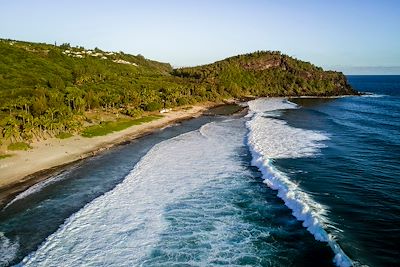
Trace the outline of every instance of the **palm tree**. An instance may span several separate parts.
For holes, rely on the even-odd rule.
[[[26,140],[31,140],[33,136],[34,131],[34,127],[32,125],[28,124],[26,124],[23,129],[22,132],[22,138]]]
[[[35,135],[36,139],[39,140],[42,136],[43,132],[43,128],[42,121],[40,117],[34,117],[33,119],[33,123]]]
[[[54,116],[57,112],[58,114],[58,110],[54,108],[50,107],[52,108],[48,108],[46,111],[46,114],[49,115],[50,115],[52,121],[54,121]]]
[[[27,113],[29,113],[29,106],[31,101],[27,98],[25,97],[19,96],[16,101],[18,103],[18,107],[19,107]]]
[[[66,94],[65,97],[67,103],[69,108],[71,109],[69,110],[73,110],[73,103],[74,99],[72,95],[70,94]]]
[[[8,102],[7,103],[3,103],[5,104],[1,107],[1,110],[8,110],[9,112],[10,117],[12,115],[12,111],[13,107],[12,103]]]
[[[20,129],[20,124],[18,120],[13,117],[9,116],[11,117],[6,118],[6,122],[4,126],[3,127],[3,133],[2,133],[5,138],[6,139],[10,139],[11,142],[15,142],[19,140],[20,140],[21,136]]]

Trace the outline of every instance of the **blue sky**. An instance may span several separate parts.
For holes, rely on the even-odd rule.
[[[273,1],[241,0],[221,0],[207,1],[180,0],[158,1],[123,1],[119,0],[107,1],[87,1],[0,0],[0,37],[37,42],[58,43],[68,42],[74,45],[80,45],[90,48],[98,47],[104,50],[122,51],[134,54],[141,54],[148,58],[168,62],[176,66],[188,66],[209,63],[232,55],[260,50],[278,50],[306,61],[310,61],[325,68],[343,70],[347,73],[361,73],[366,70],[378,73],[400,73],[400,1],[378,0],[321,1],[306,0],[302,1],[278,0]]]

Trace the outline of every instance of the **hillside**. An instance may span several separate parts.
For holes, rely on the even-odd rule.
[[[330,71],[323,71],[322,68],[314,66],[310,63],[298,60],[278,52],[259,51],[254,53],[231,57],[215,63],[197,67],[176,69],[173,74],[180,77],[189,79],[193,82],[209,84],[221,91],[225,91],[234,96],[241,96],[245,94],[257,96],[302,96],[306,95],[313,96],[331,96],[357,93],[350,86],[342,73]]]
[[[71,47],[68,43],[59,46],[0,39],[0,140],[3,147],[10,142],[27,141],[46,138],[64,133],[81,133],[84,127],[101,123],[108,114],[113,115],[112,120],[123,117],[139,117],[146,111],[157,111],[164,107],[173,107],[207,101],[217,101],[226,98],[249,96],[276,96],[315,95],[322,96],[348,94],[357,94],[348,84],[344,75],[336,72],[326,72],[311,64],[274,52],[259,52],[233,57],[207,65],[190,68],[172,69],[171,65],[147,59],[140,55],[135,56],[119,52],[106,52],[99,49],[88,50],[82,47]],[[91,116],[94,111],[102,115]]]

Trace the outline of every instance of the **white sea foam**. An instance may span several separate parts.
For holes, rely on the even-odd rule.
[[[382,94],[378,94],[367,92],[365,92],[367,93],[363,95],[360,97],[373,98],[379,98],[387,96],[387,95]]]
[[[272,163],[273,159],[286,158],[292,158],[309,157],[315,155],[324,145],[321,141],[327,140],[328,136],[323,133],[291,127],[285,122],[275,118],[266,117],[266,112],[291,108],[296,108],[291,103],[281,99],[261,99],[249,102],[251,118],[246,124],[249,131],[247,141],[249,147],[252,154],[252,165],[257,166],[262,173],[264,181],[270,188],[278,191],[278,195],[292,211],[294,216],[299,220],[303,222],[303,226],[311,233],[313,234],[316,240],[327,242],[335,253],[334,261],[336,265],[345,267],[352,266],[352,262],[329,233],[325,229],[328,222],[326,216],[327,208],[316,202],[286,175],[275,168]]]
[[[179,125],[181,123],[171,123],[173,124],[169,124],[159,129],[159,131],[162,131],[168,128],[175,127]]]
[[[249,110],[249,112],[255,113],[259,113],[273,111],[280,110],[297,108],[296,104],[291,102],[284,98],[258,98],[260,99],[253,100],[248,102]]]
[[[20,265],[35,266],[96,266],[138,266],[160,240],[160,235],[168,225],[163,215],[165,207],[179,199],[186,196],[208,182],[217,179],[223,179],[244,168],[234,163],[232,157],[235,153],[237,146],[243,141],[244,131],[241,136],[219,124],[210,123],[202,127],[200,131],[190,132],[157,144],[148,152],[120,184],[116,188],[93,201],[65,221],[58,231],[48,237],[39,248],[24,259]]]
[[[247,124],[248,129],[250,130],[249,141],[254,149],[262,155],[267,155],[269,159],[288,158],[294,158],[311,156],[318,152],[320,148],[324,147],[324,144],[319,141],[328,140],[327,136],[318,132],[295,128],[288,126],[285,121],[269,117],[264,117],[257,112]]]
[[[4,233],[0,232],[0,266],[5,266],[9,264],[15,257],[19,248],[19,244],[17,240],[13,242],[4,235]]]
[[[3,209],[4,210],[5,210],[10,206],[16,202],[28,196],[38,192],[42,190],[48,186],[57,182],[61,181],[65,178],[67,173],[69,173],[72,169],[71,170],[60,173],[48,179],[42,181],[36,184],[35,184],[16,196],[16,197],[9,202]]]
[[[241,168],[231,157],[237,153],[238,144],[242,142],[242,135],[236,134],[239,129],[228,129],[222,124],[211,123],[205,125],[198,131],[187,133],[160,143],[152,148],[134,168],[121,184],[111,191],[96,199],[66,220],[59,230],[47,238],[39,248],[24,259],[20,265],[35,266],[106,266],[138,266],[147,258],[156,245],[162,241],[161,236],[168,226],[164,216],[165,208],[195,191],[211,181],[232,177],[232,173],[242,172]],[[335,253],[335,263],[339,266],[350,266],[351,262],[333,239],[324,229],[326,222],[326,208],[314,201],[283,173],[276,170],[271,163],[274,158],[286,158],[312,156],[323,146],[321,141],[329,137],[321,133],[308,131],[308,136],[303,130],[294,128],[275,118],[280,113],[275,110],[297,107],[295,105],[282,99],[250,101],[249,106],[253,104],[252,119],[246,124],[249,129],[248,142],[253,158],[253,164],[259,167],[267,184],[273,189],[278,190],[278,194],[293,211],[294,216],[303,222],[304,226],[319,240],[328,242]],[[285,148],[285,144],[292,147],[295,152]],[[299,142],[288,141],[291,137]],[[274,138],[279,134],[281,138]],[[266,128],[259,125],[265,124]]]

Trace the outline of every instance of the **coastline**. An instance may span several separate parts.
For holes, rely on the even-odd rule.
[[[54,138],[32,143],[33,150],[24,151],[16,151],[13,156],[0,161],[0,207],[3,207],[17,195],[33,185],[61,172],[72,165],[78,164],[82,160],[93,156],[112,147],[123,144],[130,141],[152,133],[157,130],[161,129],[175,123],[200,116],[209,109],[223,105],[224,103],[208,102],[203,104],[195,105],[190,109],[179,109],[163,114],[162,118],[144,124],[132,126],[126,129],[103,136],[88,138],[80,136],[75,136],[65,139],[60,139]]]

